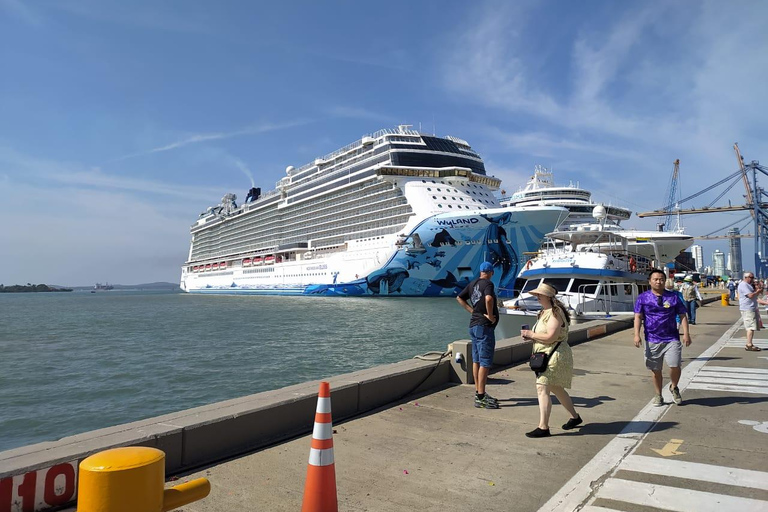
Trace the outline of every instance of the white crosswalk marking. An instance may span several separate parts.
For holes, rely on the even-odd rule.
[[[759,471],[749,470],[706,464],[636,455],[631,455],[620,465],[620,469],[624,470],[668,476],[696,475],[695,480],[764,490],[768,490],[768,473]]]
[[[597,495],[600,498],[609,499],[622,502],[656,508],[667,511],[682,512],[719,512],[728,511],[751,512],[765,512],[768,502],[760,500],[725,495],[633,481],[613,478],[607,480]]]
[[[683,487],[653,484],[619,478],[609,478],[583,511],[601,512],[610,510],[591,504],[597,499],[607,499],[620,502],[657,508],[667,511],[687,512],[693,510],[700,512],[720,512],[724,510],[755,511],[755,512],[768,510],[768,502],[761,500],[694,490]],[[682,461],[635,455],[630,455],[618,465],[617,470],[671,477],[679,477],[684,474],[686,479],[752,489],[768,490],[768,473],[759,471]]]
[[[746,346],[747,342],[746,338],[732,338],[725,343],[726,348],[731,348],[736,347],[743,348]],[[758,339],[753,339],[753,344],[758,347],[764,350],[768,349],[768,340]]]
[[[686,389],[692,389],[727,392],[761,394],[768,394],[768,370],[759,368],[742,368],[718,366],[704,366],[693,378]]]
[[[768,369],[756,368],[722,367],[724,366],[705,366],[699,371],[704,372],[725,372],[737,374],[740,373],[753,374],[764,375],[768,376]]]
[[[674,461],[669,470],[659,470],[653,466],[659,464],[632,454],[646,438],[648,429],[637,428],[644,423],[652,425],[659,421],[672,406],[654,407],[649,403],[620,434],[613,439],[554,495],[540,508],[538,512],[571,512],[575,510],[586,512],[615,512],[649,506],[663,510],[684,511],[768,511],[768,501],[723,495],[689,489],[691,480],[697,475],[701,481],[736,487],[733,494],[744,494],[744,487],[765,491],[764,482],[768,482],[768,473],[756,472],[725,467],[688,463],[692,469],[680,471],[679,461]],[[735,323],[711,346],[684,367],[679,384],[681,391],[698,388],[732,392],[742,395],[746,393],[768,393],[768,385],[744,385],[743,381],[758,381],[763,384],[766,370],[762,369],[707,366],[743,326],[740,320]],[[665,486],[631,481],[613,477],[619,469],[638,474],[665,475]],[[602,498],[624,503],[615,510],[607,506],[596,505],[595,501]],[[714,384],[710,381],[718,378],[738,380],[741,384]],[[662,502],[657,508],[649,497],[663,497]],[[747,340],[739,340],[738,345],[742,351]],[[743,356],[755,360],[753,355],[742,352]],[[700,375],[703,381],[697,384],[695,380]],[[661,465],[669,461],[659,458]],[[679,478],[685,478],[677,484]]]

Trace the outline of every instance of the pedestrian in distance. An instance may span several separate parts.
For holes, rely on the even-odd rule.
[[[754,331],[758,330],[757,316],[759,313],[757,310],[758,306],[757,297],[763,292],[762,284],[759,280],[755,285],[752,284],[755,280],[753,272],[746,272],[742,281],[738,286],[739,303],[739,307],[746,333],[747,342],[745,348],[748,351],[761,351],[761,349],[753,344]]]
[[[665,276],[662,270],[654,269],[649,274],[650,290],[642,293],[637,298],[634,309],[634,345],[639,348],[641,344],[640,328],[643,324],[645,328],[645,365],[652,373],[655,395],[652,403],[657,406],[664,406],[662,394],[663,378],[662,371],[664,361],[669,368],[670,389],[674,402],[679,405],[683,402],[678,386],[681,373],[682,345],[687,347],[691,344],[686,307],[675,292],[665,290]],[[683,332],[682,344],[676,321],[676,315],[679,315]]]
[[[459,304],[471,314],[469,332],[472,343],[473,374],[476,390],[474,406],[478,408],[493,409],[498,409],[499,405],[497,399],[490,396],[486,391],[487,379],[492,365],[495,348],[495,328],[498,323],[499,314],[494,285],[491,280],[494,272],[493,265],[488,262],[483,262],[480,266],[480,276],[468,284],[457,297]]]
[[[554,394],[570,415],[570,419],[561,427],[566,430],[574,428],[582,423],[582,419],[575,409],[571,398],[565,389],[571,387],[573,372],[573,355],[567,340],[569,331],[570,315],[564,305],[556,298],[557,290],[546,283],[542,283],[535,289],[529,292],[540,301],[542,309],[533,328],[521,330],[522,339],[534,341],[533,352],[545,352],[549,354],[547,369],[542,373],[537,373],[536,386],[540,416],[537,428],[526,433],[526,437],[537,438],[550,436],[549,422],[552,404],[550,394]]]
[[[681,302],[684,302],[683,296],[681,292],[675,289],[675,284],[674,279],[670,278],[665,281],[665,289],[668,291],[676,294]],[[680,315],[676,315],[676,323],[679,332],[679,330],[681,323],[681,319]]]
[[[736,287],[737,287],[735,282],[732,277],[731,277],[728,282],[727,287],[729,291],[730,295],[729,299],[732,301],[735,300]]]
[[[688,315],[689,325],[696,325],[696,312],[702,298],[697,285],[693,280],[692,276],[689,275],[684,278],[680,291],[682,295]]]

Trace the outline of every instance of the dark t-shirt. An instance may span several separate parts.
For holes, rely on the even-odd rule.
[[[468,284],[466,288],[458,296],[473,306],[473,311],[470,322],[470,327],[482,325],[495,327],[499,320],[499,312],[496,299],[494,286],[493,282],[487,279],[478,278]],[[485,302],[485,298],[489,294],[493,299],[493,312],[496,322],[492,324],[484,315],[487,313]]]

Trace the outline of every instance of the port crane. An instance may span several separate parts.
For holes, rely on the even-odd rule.
[[[663,209],[668,212],[663,223],[663,231],[669,231],[672,223],[672,212],[673,208],[679,211],[680,193],[678,189],[679,171],[679,159],[674,160],[674,166],[670,182],[668,186],[669,194],[667,201],[667,206]],[[677,228],[680,229],[679,216],[678,217],[678,223]]]
[[[758,186],[758,176],[761,174],[768,177],[768,168],[760,165],[755,159],[746,165],[736,142],[734,148],[740,169],[725,178],[685,198],[675,201],[673,197],[673,192],[670,188],[670,198],[663,208],[649,212],[643,212],[636,214],[641,218],[658,216],[669,217],[674,207],[677,215],[742,211],[749,211],[754,225],[755,260],[755,272],[758,277],[768,277],[768,195],[763,188]],[[713,206],[720,199],[740,181],[744,184],[746,204],[740,205]],[[727,183],[723,191],[705,207],[697,208],[680,209],[679,205],[702,195]]]
[[[692,237],[696,240],[710,240],[721,239],[744,238],[751,238],[754,236],[749,233],[742,233],[744,234],[732,235],[724,235],[708,236],[710,235],[702,236],[698,236]]]

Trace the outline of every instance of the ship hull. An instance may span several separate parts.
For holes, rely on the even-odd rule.
[[[565,209],[557,207],[539,207],[521,208],[512,207],[472,211],[462,214],[441,214],[428,217],[403,237],[382,237],[380,241],[370,243],[320,259],[282,263],[256,269],[232,268],[222,273],[182,274],[181,286],[186,292],[206,294],[301,295],[335,296],[424,297],[456,296],[477,274],[481,262],[490,261],[494,266],[493,282],[499,289],[512,288],[521,267],[523,253],[538,249],[546,233],[551,232],[568,213]],[[305,278],[317,274],[317,279]]]

